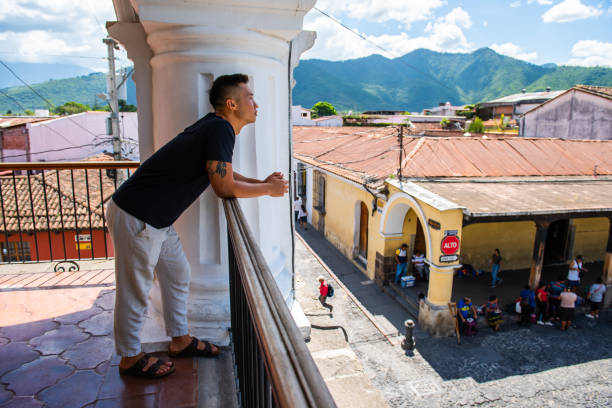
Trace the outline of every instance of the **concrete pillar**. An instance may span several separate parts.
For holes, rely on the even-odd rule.
[[[249,84],[260,107],[257,122],[244,128],[236,140],[233,165],[235,170],[247,176],[262,179],[274,171],[280,171],[288,176],[291,153],[290,144],[290,92],[293,85],[292,72],[302,52],[309,48],[314,40],[314,34],[301,31],[303,15],[314,5],[314,1],[278,0],[271,2],[256,0],[247,3],[238,1],[191,0],[182,2],[151,0],[132,0],[132,4],[138,16],[147,42],[130,46],[127,38],[117,38],[128,50],[128,55],[135,55],[138,47],[149,47],[152,53],[148,63],[151,69],[150,82],[136,81],[140,107],[140,97],[150,91],[152,132],[141,136],[141,148],[149,146],[155,151],[212,109],[208,101],[208,91],[217,76],[241,72],[251,77]],[[225,345],[229,343],[228,331],[230,320],[226,222],[220,201],[210,188],[174,223],[192,269],[188,315],[191,333]],[[288,195],[281,199],[268,197],[241,200],[241,204],[253,232],[288,304],[293,304],[291,201]],[[147,349],[162,348],[165,337],[162,332],[161,303],[159,287],[154,285],[148,323],[142,340],[155,345]]]
[[[604,261],[602,274],[602,278],[603,282],[607,287],[606,294],[604,300],[604,307],[608,308],[612,302],[612,217],[609,218],[610,223],[605,256]]]
[[[550,224],[548,221],[536,220],[536,233],[533,252],[531,269],[530,271],[529,284],[532,290],[535,290],[540,282],[546,241],[548,228]]]
[[[428,333],[434,336],[451,336],[454,332],[454,321],[449,311],[448,304],[451,300],[453,283],[454,270],[458,265],[448,266],[441,266],[430,263],[430,268],[429,283],[427,297],[420,302],[419,309],[419,324],[428,331]]]

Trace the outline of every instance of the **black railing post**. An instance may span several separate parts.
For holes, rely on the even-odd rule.
[[[106,235],[107,227],[105,215],[105,208],[103,188],[102,173],[102,169],[99,169],[100,196],[100,203],[103,225],[103,231],[105,255],[105,258],[108,259],[108,254],[107,233]]]
[[[25,263],[23,239],[21,224],[21,220],[19,216],[20,213],[19,208],[17,188],[16,178],[15,175],[15,171],[13,171],[12,176],[14,192],[15,203],[17,218],[18,231],[19,237],[18,250],[21,255],[21,261]]]
[[[88,170],[84,168],[85,178],[86,189],[87,205],[87,210],[89,225],[90,238],[91,252],[91,257],[93,261],[94,257],[94,237],[92,225],[91,208],[89,189]]]
[[[50,260],[53,261],[53,253],[51,235],[51,226],[50,222],[49,213],[47,193],[47,186],[45,178],[45,172],[44,169],[41,174],[43,190],[43,195],[45,207],[45,211],[47,224],[47,228],[48,242],[49,248]]]
[[[64,256],[64,259],[67,259],[67,252],[66,243],[65,230],[63,210],[62,201],[61,185],[60,178],[60,172],[59,168],[56,172],[57,183],[58,195],[58,203],[60,215],[60,219],[62,239],[62,244]]]
[[[29,196],[30,207],[32,218],[33,231],[36,255],[37,262],[40,258],[39,253],[38,238],[36,224],[36,215],[34,209],[32,193],[30,174],[30,171],[26,171]]]
[[[72,190],[72,194],[73,208],[75,228],[75,235],[78,258],[81,261],[80,240],[80,236],[78,226],[77,206],[76,203],[76,195],[74,181],[74,169],[70,169],[70,174]]]

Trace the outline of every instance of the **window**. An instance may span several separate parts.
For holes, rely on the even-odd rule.
[[[319,171],[315,171],[315,190],[314,194],[315,202],[315,208],[320,212],[325,213],[325,175]]]
[[[302,117],[306,117],[309,115],[305,112],[303,112],[302,115]]]
[[[306,170],[305,166],[301,163],[298,163],[297,168],[297,194],[302,197],[306,197]]]
[[[31,261],[30,244],[29,242],[0,242],[1,257],[1,261],[5,262],[24,261]]]

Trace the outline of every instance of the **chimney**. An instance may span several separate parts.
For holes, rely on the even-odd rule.
[[[526,89],[524,87],[521,91],[521,93],[526,93]]]
[[[546,87],[546,92],[550,92],[551,88],[550,87]]]

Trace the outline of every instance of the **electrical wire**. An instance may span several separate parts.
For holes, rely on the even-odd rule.
[[[95,145],[91,143],[87,144],[78,146],[73,146],[64,148],[56,149],[52,149],[43,151],[35,152],[30,152],[22,154],[10,155],[3,156],[3,159],[9,158],[22,157],[29,155],[34,155],[52,152],[56,152],[69,150],[74,149],[81,149],[87,147],[94,147]]]

